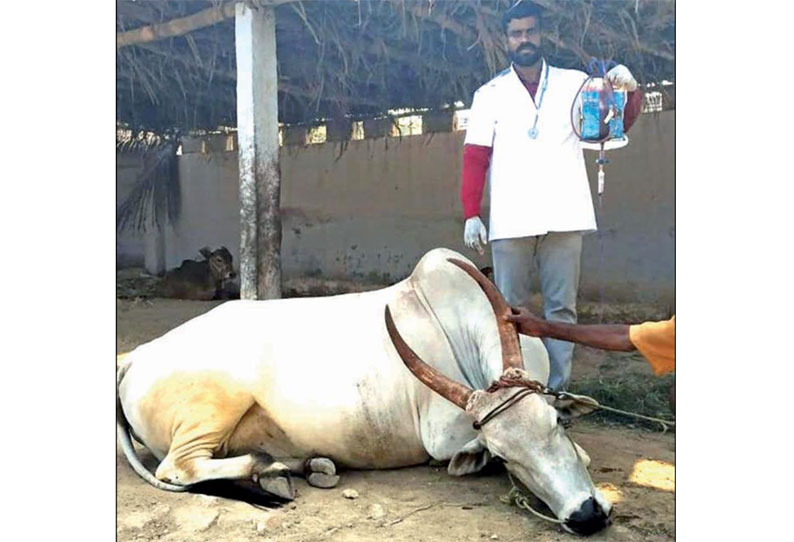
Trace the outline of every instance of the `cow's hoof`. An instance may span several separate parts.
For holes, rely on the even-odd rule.
[[[254,475],[254,482],[258,483],[262,490],[266,492],[288,501],[294,500],[295,496],[295,492],[289,470],[285,465],[275,464],[259,475]]]
[[[320,488],[328,489],[336,487],[341,476],[335,475],[330,475],[322,473],[311,473],[307,478],[307,482],[312,486]]]
[[[307,474],[312,473],[320,473],[328,475],[335,475],[336,473],[335,465],[331,459],[321,457],[309,459],[306,463],[306,469]]]
[[[307,482],[312,486],[325,489],[336,487],[340,478],[336,473],[335,465],[332,460],[322,457],[318,457],[307,460],[305,466],[305,474]]]
[[[260,487],[266,492],[288,501],[294,500],[295,496],[295,493],[291,478],[288,474],[283,476],[260,478],[259,483]]]

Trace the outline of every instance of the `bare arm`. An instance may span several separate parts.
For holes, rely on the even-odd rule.
[[[605,350],[618,351],[632,351],[636,349],[630,339],[629,325],[620,324],[586,325],[570,324],[547,321],[535,316],[525,308],[512,308],[514,314],[505,316],[506,320],[516,324],[518,331],[523,334],[535,337],[545,337],[567,341]]]

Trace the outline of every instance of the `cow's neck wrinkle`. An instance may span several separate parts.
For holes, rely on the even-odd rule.
[[[408,280],[409,289],[435,324],[436,328],[441,331],[454,359],[449,361],[456,367],[445,367],[442,360],[424,360],[449,377],[458,379],[472,389],[485,389],[501,377],[503,370],[500,340],[493,309],[478,287],[473,288],[468,292],[455,292],[455,310],[447,312],[442,316],[435,310],[430,298],[438,298],[438,292],[429,294],[425,290],[425,282],[411,276]],[[448,321],[451,316],[455,321]]]

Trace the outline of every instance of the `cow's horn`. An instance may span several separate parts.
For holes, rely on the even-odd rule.
[[[504,320],[504,316],[511,314],[511,308],[493,283],[472,265],[459,259],[449,258],[448,261],[459,267],[472,277],[481,287],[491,304],[496,316],[502,350],[503,364],[503,369],[514,368],[524,369],[523,358],[520,347],[520,343],[516,326],[512,323]]]
[[[469,398],[472,393],[471,389],[443,375],[420,359],[418,355],[406,344],[397,330],[392,318],[388,305],[385,310],[385,317],[387,330],[392,342],[404,363],[413,374],[423,383],[438,394],[465,410]]]

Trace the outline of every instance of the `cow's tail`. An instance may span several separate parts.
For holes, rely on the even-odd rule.
[[[119,393],[119,386],[123,378],[130,366],[131,362],[122,360],[122,361],[117,373],[117,435],[125,456],[135,472],[148,483],[157,488],[168,491],[179,492],[183,492],[189,490],[188,486],[182,486],[166,483],[156,478],[143,464],[138,457],[134,449],[130,434],[130,428],[121,405]]]

